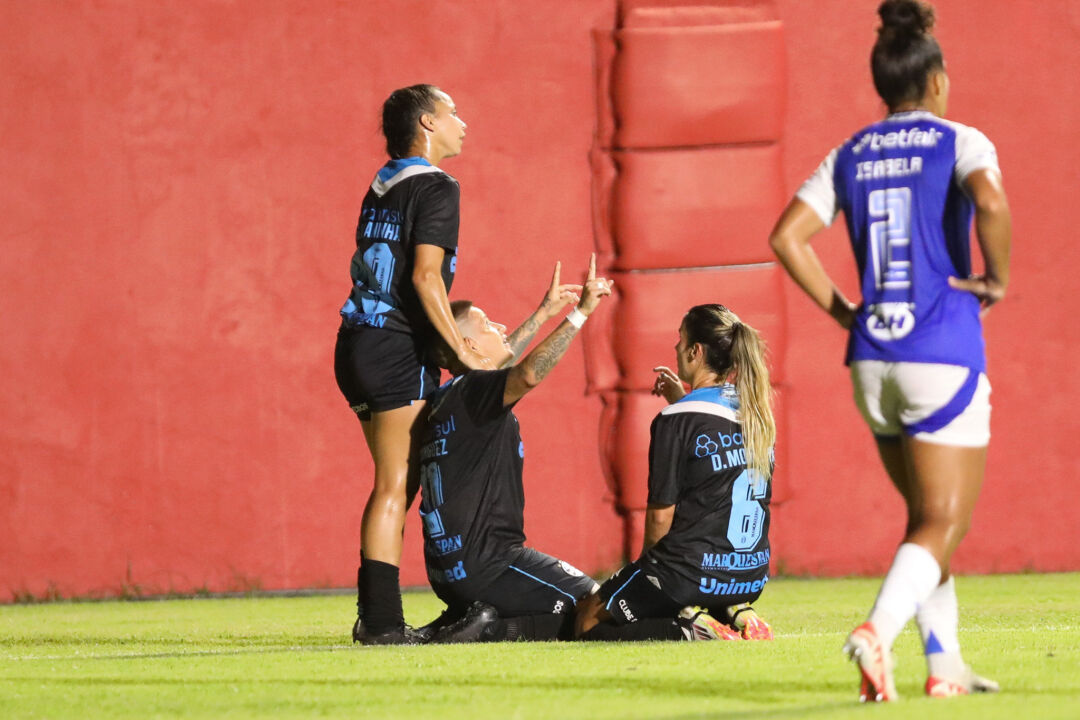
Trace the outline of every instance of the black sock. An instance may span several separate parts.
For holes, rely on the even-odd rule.
[[[399,567],[390,564],[365,558],[362,562],[362,570],[360,577],[362,584],[361,600],[363,608],[363,620],[368,632],[372,634],[379,634],[389,630],[402,627],[404,623],[399,582]]]
[[[509,617],[503,619],[506,627],[505,640],[510,641],[542,641],[565,640],[571,639],[573,634],[574,616],[570,614],[557,614],[547,613],[543,614]]]
[[[362,563],[358,568],[357,573],[357,603],[358,615],[362,617],[364,604],[363,605],[364,584],[363,578],[364,576]]]
[[[679,626],[673,618],[645,618],[635,622],[620,626],[610,622],[601,622],[582,635],[580,639],[588,641],[636,641],[659,640],[684,640],[685,636]]]

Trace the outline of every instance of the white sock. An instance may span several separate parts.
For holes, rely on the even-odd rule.
[[[948,580],[940,584],[920,606],[916,614],[916,620],[923,642],[929,675],[941,678],[957,678],[963,676],[964,668],[958,637],[958,608],[954,579],[950,576]]]
[[[941,573],[937,561],[929,551],[915,543],[904,543],[898,549],[891,567],[884,580],[868,620],[875,626],[878,636],[886,650],[890,649],[901,629],[916,613],[919,606],[928,598],[938,585]]]

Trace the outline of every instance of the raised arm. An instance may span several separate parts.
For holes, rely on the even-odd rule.
[[[845,298],[839,288],[832,282],[810,244],[810,238],[824,228],[824,223],[810,205],[798,198],[794,198],[784,210],[770,236],[770,245],[787,272],[811,299],[834,318],[843,328],[848,329],[854,320],[856,305]]]
[[[518,359],[535,336],[541,326],[569,304],[578,301],[582,286],[571,284],[560,284],[561,263],[557,261],[550,285],[544,298],[535,312],[530,315],[522,324],[508,336],[507,340],[511,347],[514,356],[507,360],[504,366],[512,364]]]
[[[574,311],[520,362],[512,368],[507,376],[504,394],[504,407],[513,404],[538,385],[562,358],[583,322],[595,309],[603,297],[611,294],[611,282],[604,278],[597,278],[595,274],[595,253],[591,259],[588,274],[583,290],[581,301],[575,311],[580,314],[576,324],[572,320],[575,316]]]
[[[440,246],[428,244],[417,244],[415,252],[415,260],[412,281],[422,306],[431,323],[464,365],[470,369],[495,369],[491,361],[478,355],[467,346],[453,317],[442,275],[442,265],[446,251]]]
[[[985,267],[984,275],[967,278],[949,278],[950,285],[954,288],[969,291],[978,297],[985,312],[991,305],[1004,298],[1008,285],[1011,245],[1011,214],[998,170],[989,168],[970,172],[964,184],[975,204],[975,228]]]
[[[676,373],[666,366],[659,366],[652,369],[658,374],[650,394],[662,397],[670,404],[676,402],[686,395],[686,389],[682,382],[678,377]]]

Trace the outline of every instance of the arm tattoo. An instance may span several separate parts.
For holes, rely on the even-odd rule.
[[[525,362],[530,365],[536,382],[541,381],[561,359],[570,345],[577,331],[576,327],[564,320],[562,324],[553,332],[527,357]]]
[[[541,324],[537,317],[538,313],[533,313],[530,317],[507,338],[514,356],[511,362],[515,359],[520,358],[525,349],[533,339],[540,328]]]

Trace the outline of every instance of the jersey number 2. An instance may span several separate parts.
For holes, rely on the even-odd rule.
[[[873,190],[868,197],[868,210],[871,218],[883,218],[870,223],[870,245],[873,256],[877,289],[905,289],[911,286],[910,236],[911,190],[907,187]]]

